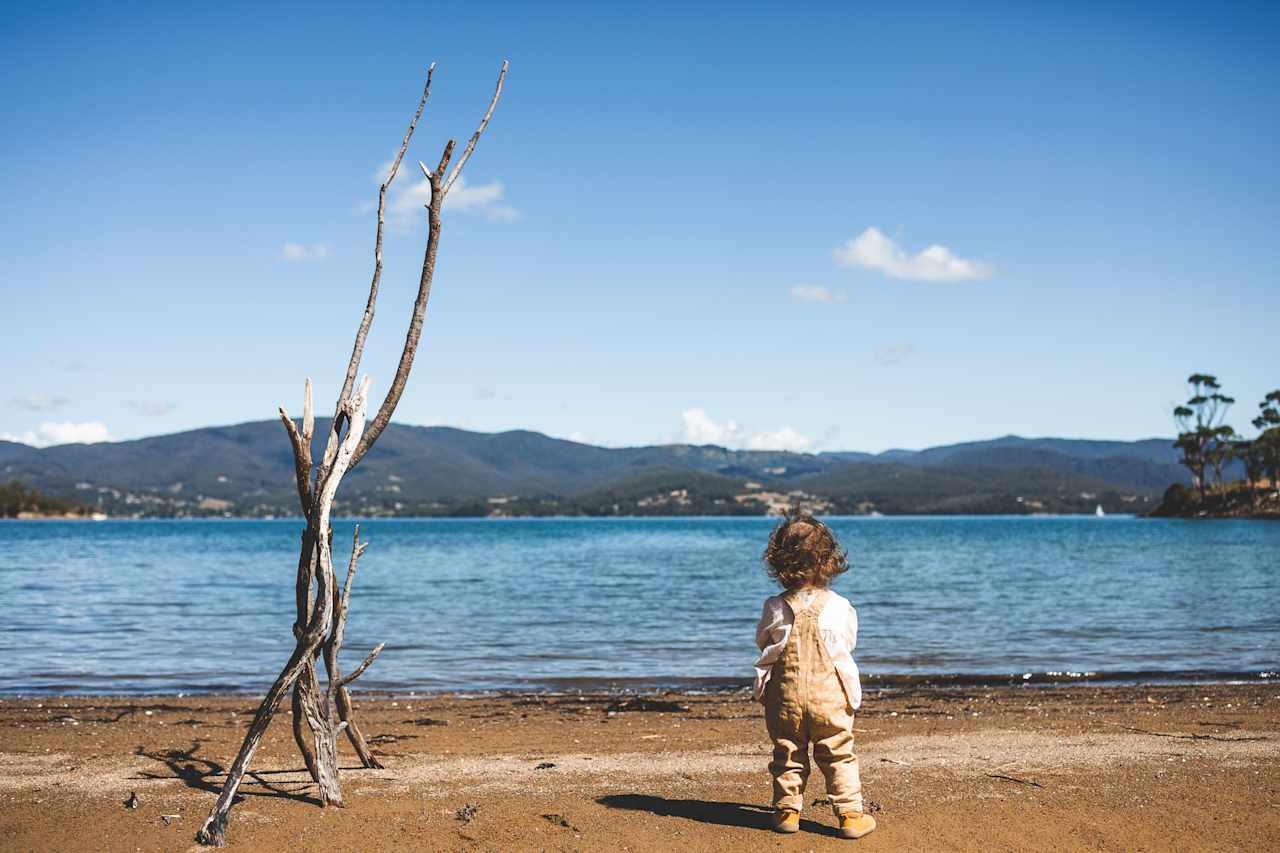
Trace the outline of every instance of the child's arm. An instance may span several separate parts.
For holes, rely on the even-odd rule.
[[[762,609],[762,613],[757,625],[756,634],[756,641],[758,649],[762,651],[773,642],[772,637],[772,630],[777,621],[776,615],[770,605],[772,600],[766,600]]]
[[[858,619],[856,610],[851,603],[849,607],[846,629],[847,633],[849,650],[851,654],[856,647],[858,628]]]

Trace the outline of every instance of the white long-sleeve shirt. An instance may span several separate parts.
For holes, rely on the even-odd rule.
[[[856,646],[858,624],[856,611],[849,601],[832,590],[817,621],[825,646],[839,677],[851,707],[857,709],[861,704],[862,697],[859,669],[851,654]],[[768,598],[764,603],[763,611],[757,627],[756,638],[761,654],[755,664],[754,698],[758,701],[763,701],[764,692],[775,663],[781,656],[789,639],[795,617],[782,594]],[[810,588],[799,593],[808,604],[818,590]]]

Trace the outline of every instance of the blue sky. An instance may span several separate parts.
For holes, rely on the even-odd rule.
[[[356,8],[226,3],[194,10],[183,5],[7,7],[0,19],[0,182],[2,434],[39,443],[107,437],[120,439],[272,417],[278,403],[299,412],[303,376],[312,376],[323,411],[336,392],[370,277],[376,173],[397,147],[430,61],[438,62],[432,96],[409,157],[434,162],[446,137],[467,138],[485,107],[502,58],[512,62],[505,95],[448,212],[422,351],[396,419],[486,430],[526,428],[613,445],[693,439],[746,447],[883,450],[1013,434],[1120,438],[1166,435],[1189,372],[1215,372],[1240,401],[1230,421],[1245,428],[1259,398],[1280,383],[1276,233],[1279,229],[1280,7],[1219,5],[945,4],[362,4]],[[424,224],[411,196],[417,167],[399,177],[380,308],[364,364],[378,393],[393,372],[420,263]]]

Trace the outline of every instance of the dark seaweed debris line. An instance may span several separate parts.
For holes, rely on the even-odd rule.
[[[1251,742],[1268,740],[1263,736],[1224,736],[1208,734],[1190,733],[1170,733],[1160,732],[1114,723],[1105,723],[1108,725],[1137,733],[1168,738],[1194,740],[1206,740],[1222,742]]]
[[[998,773],[986,773],[987,777],[1005,780],[1025,785],[1032,786],[1036,788],[1043,788],[1043,784],[1030,780],[1022,779]]]

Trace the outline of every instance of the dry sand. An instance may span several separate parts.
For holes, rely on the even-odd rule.
[[[292,743],[286,708],[273,726],[232,813],[229,836],[232,849],[277,851],[510,850],[1248,850],[1280,849],[1280,684],[872,691],[857,722],[865,794],[881,828],[859,842],[836,839],[829,809],[815,802],[807,808],[801,834],[783,837],[763,830],[769,793],[766,765],[769,748],[758,708],[742,695],[663,694],[689,710],[608,712],[616,697],[363,697],[358,713],[388,769],[345,771],[346,809],[319,809]],[[210,807],[256,703],[255,697],[99,698],[0,700],[0,850],[197,850],[191,839]],[[824,796],[817,773],[810,782],[810,800]],[[122,805],[136,791],[138,808]]]

